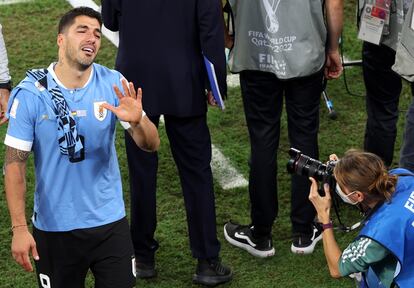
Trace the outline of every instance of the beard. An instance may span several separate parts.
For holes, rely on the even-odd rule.
[[[88,57],[84,55],[82,55],[83,51],[79,49],[79,50],[74,47],[69,45],[69,46],[65,47],[67,48],[65,54],[66,58],[70,64],[75,66],[76,67],[81,71],[87,70],[92,64],[94,61],[96,57]]]

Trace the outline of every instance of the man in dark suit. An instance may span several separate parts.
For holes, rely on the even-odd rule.
[[[143,101],[143,107],[151,121],[158,126],[160,115],[164,115],[166,131],[170,142],[171,150],[179,172],[185,203],[192,255],[199,260],[193,281],[200,284],[215,285],[231,280],[232,274],[230,269],[222,265],[219,259],[220,244],[216,235],[215,203],[211,167],[211,141],[206,118],[208,96],[205,92],[206,74],[203,59],[203,54],[214,64],[222,96],[226,94],[226,71],[224,49],[224,31],[221,9],[221,2],[217,0],[190,0],[174,1],[152,0],[103,0],[102,11],[105,26],[114,32],[119,30],[120,42],[115,67],[128,79],[146,91]],[[131,202],[131,230],[137,262],[137,276],[141,278],[150,278],[156,276],[154,254],[158,247],[154,234],[156,227],[156,179],[158,160],[156,153],[148,153],[136,148],[130,136],[126,134],[126,146],[130,176]]]

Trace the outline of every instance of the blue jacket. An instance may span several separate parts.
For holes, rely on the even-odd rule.
[[[401,288],[410,288],[414,287],[414,175],[407,170],[400,168],[389,171],[391,174],[411,174],[412,176],[399,176],[395,192],[390,203],[384,203],[367,221],[364,228],[361,231],[359,235],[373,239],[389,250],[397,258],[398,262],[394,280],[397,285]]]

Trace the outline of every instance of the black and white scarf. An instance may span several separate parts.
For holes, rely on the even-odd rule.
[[[48,77],[48,70],[44,69],[33,69],[26,72],[28,77],[35,80],[35,85],[41,93],[47,93],[51,97],[54,113],[56,114],[57,124],[58,141],[61,153],[64,155],[68,155],[70,162],[78,162],[84,160],[84,152],[83,137],[78,134],[75,120],[72,115],[69,107],[64,97],[62,92],[56,82],[52,77]]]

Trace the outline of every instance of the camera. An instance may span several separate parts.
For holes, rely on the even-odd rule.
[[[319,181],[324,183],[328,183],[331,188],[335,187],[336,183],[333,173],[334,168],[337,162],[338,161],[329,161],[328,164],[325,164],[304,154],[300,151],[294,148],[290,148],[289,152],[290,158],[287,164],[287,171],[291,174],[295,174],[303,176],[312,177]]]

